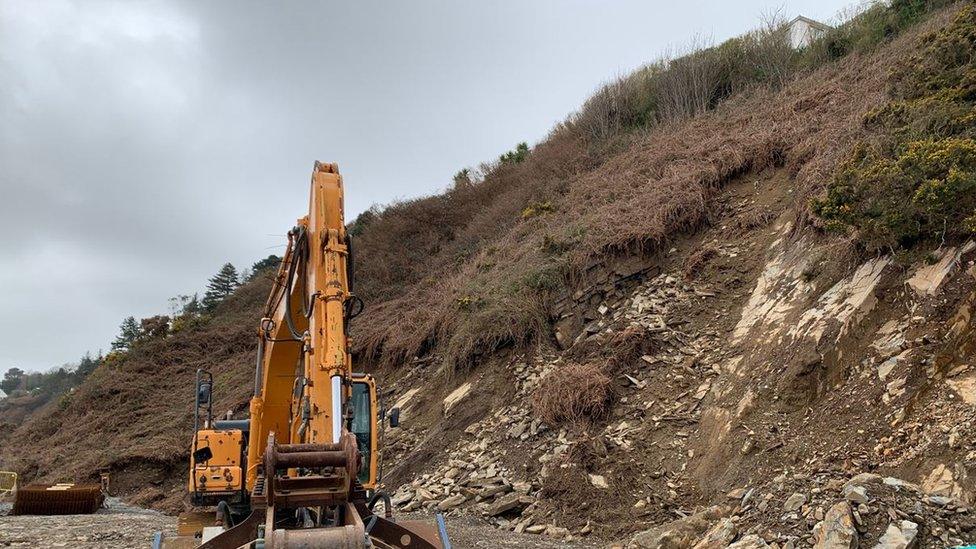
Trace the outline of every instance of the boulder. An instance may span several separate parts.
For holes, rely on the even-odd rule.
[[[849,487],[856,486],[860,486],[864,487],[868,486],[881,484],[884,480],[880,475],[869,473],[861,473],[856,475],[844,484],[843,489],[845,490]]]
[[[720,506],[713,506],[701,512],[639,533],[633,537],[627,546],[627,549],[686,549],[695,545],[710,529],[717,520],[728,515],[729,511],[728,507]]]
[[[841,501],[832,506],[827,512],[824,520],[817,524],[814,529],[814,549],[858,549],[858,534],[855,528],[849,504],[845,501]]]
[[[744,536],[744,537],[738,541],[732,544],[727,546],[727,549],[765,549],[770,546],[759,536],[755,534]]]
[[[710,529],[700,541],[694,545],[693,549],[722,549],[727,547],[735,538],[738,532],[734,522],[729,517],[721,520]]]
[[[794,493],[788,498],[784,504],[785,511],[790,512],[796,511],[800,509],[807,501],[807,497],[803,494],[799,493]]]
[[[489,516],[497,516],[512,512],[519,512],[529,505],[534,502],[534,498],[520,494],[516,492],[512,492],[495,500],[487,509]]]
[[[843,495],[846,500],[854,504],[864,504],[869,503],[870,499],[864,486],[848,485],[843,489]]]
[[[438,509],[442,511],[446,511],[457,507],[464,503],[468,499],[462,494],[457,494],[447,498],[442,501],[437,505]]]
[[[884,535],[880,538],[873,549],[911,549],[915,547],[918,530],[918,524],[907,520],[900,520],[902,521],[890,523]]]

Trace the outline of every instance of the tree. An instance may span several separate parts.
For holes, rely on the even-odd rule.
[[[470,168],[463,168],[456,173],[453,177],[453,189],[465,189],[471,187],[474,182]]]
[[[239,283],[238,274],[236,268],[230,263],[225,263],[215,276],[210,279],[202,303],[205,310],[209,311],[213,311],[219,303],[231,294],[238,287]]]
[[[171,314],[174,319],[183,316],[193,316],[199,314],[201,310],[201,306],[198,294],[194,293],[192,296],[186,295],[179,295],[169,299]]]
[[[499,159],[502,164],[515,164],[523,162],[528,157],[530,150],[526,142],[522,142],[517,145],[515,150],[507,152],[501,155]]]
[[[15,367],[7,370],[1,382],[0,380],[0,387],[5,393],[10,394],[21,387],[24,375],[24,371]]]
[[[139,325],[133,316],[126,317],[120,326],[120,332],[116,339],[112,343],[112,350],[128,350],[138,339],[141,335],[141,330]]]
[[[358,237],[371,225],[381,217],[381,209],[375,204],[368,209],[360,213],[352,223],[347,226],[347,233],[354,237]]]
[[[76,370],[81,377],[86,377],[93,372],[101,361],[101,357],[97,358],[92,358],[90,352],[86,352],[79,362]]]
[[[258,274],[261,271],[268,269],[276,269],[280,265],[282,258],[273,254],[254,263],[251,268],[251,277]]]

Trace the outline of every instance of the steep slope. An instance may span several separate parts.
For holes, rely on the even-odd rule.
[[[516,152],[474,177],[462,171],[448,192],[364,214],[351,227],[358,240],[357,274],[367,311],[352,325],[358,362],[381,376],[388,401],[403,407],[404,428],[388,432],[387,483],[406,510],[432,509],[486,516],[500,527],[561,537],[588,535],[626,539],[643,529],[696,515],[695,541],[723,517],[733,517],[730,540],[753,534],[782,547],[814,542],[830,524],[858,523],[854,535],[871,544],[895,521],[912,520],[924,548],[974,539],[970,505],[974,392],[969,363],[973,342],[974,248],[958,233],[943,242],[922,240],[909,252],[865,247],[858,234],[831,233],[809,205],[828,188],[856,145],[878,138],[869,120],[891,102],[891,77],[956,17],[956,5],[882,44],[798,71],[775,85],[745,86],[691,117],[667,119],[594,137],[584,116],[573,117],[530,151]],[[149,344],[99,368],[71,397],[26,419],[0,447],[0,464],[45,479],[82,478],[110,468],[122,493],[172,511],[181,507],[193,371],[202,366],[216,373],[218,408],[243,413],[250,390],[256,324],[268,285],[261,279],[239,290],[207,324]],[[845,488],[851,476],[876,471],[899,481],[866,476]],[[653,547],[653,531],[633,538],[633,545]]]
[[[473,370],[456,373],[444,391],[429,390],[436,358],[417,360],[398,379],[397,393],[408,427],[392,437],[404,464],[391,472],[391,484],[401,484],[396,501],[406,509],[431,508],[484,515],[501,527],[559,536],[595,534],[629,538],[631,532],[662,524],[632,538],[632,547],[660,547],[665,533],[691,547],[714,526],[719,548],[741,536],[746,547],[813,545],[830,548],[843,539],[873,546],[883,535],[912,537],[920,547],[944,547],[976,539],[976,524],[970,516],[972,497],[973,377],[971,363],[975,244],[957,236],[910,253],[868,252],[852,237],[822,233],[808,222],[809,197],[817,195],[855,144],[874,137],[865,122],[888,105],[888,83],[894,70],[923,61],[926,49],[963,33],[971,60],[974,10],[945,12],[872,55],[852,58],[787,86],[782,92],[738,99],[685,125],[650,132],[627,163],[612,158],[597,170],[605,179],[620,181],[619,167],[639,165],[667,148],[673,173],[717,160],[696,146],[717,134],[725,151],[743,142],[754,145],[731,155],[737,166],[702,196],[708,222],[699,232],[671,233],[667,246],[640,255],[616,254],[580,275],[550,302],[553,337],[529,348],[500,353]],[[780,161],[766,162],[765,142],[749,140],[771,127]],[[676,150],[673,135],[694,135],[694,144]],[[661,200],[644,202],[644,215],[653,216]],[[731,120],[738,135],[722,134]]]

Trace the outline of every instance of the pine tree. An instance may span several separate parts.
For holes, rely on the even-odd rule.
[[[77,369],[78,374],[83,378],[91,374],[97,367],[101,360],[101,358],[96,359],[91,356],[90,352],[86,352],[79,362]]]
[[[238,274],[236,268],[230,263],[226,263],[215,276],[210,279],[202,303],[204,309],[208,311],[213,311],[217,305],[232,293],[236,289],[239,284]]]
[[[112,350],[128,350],[133,344],[141,335],[141,329],[134,317],[130,316],[124,319],[120,327],[120,333],[112,344]]]
[[[251,268],[251,278],[258,273],[267,269],[277,269],[283,258],[273,254],[254,263]]]

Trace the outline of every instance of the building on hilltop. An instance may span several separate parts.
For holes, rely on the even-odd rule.
[[[806,47],[832,29],[830,26],[803,16],[799,16],[787,23],[789,39],[792,47],[798,49]]]

